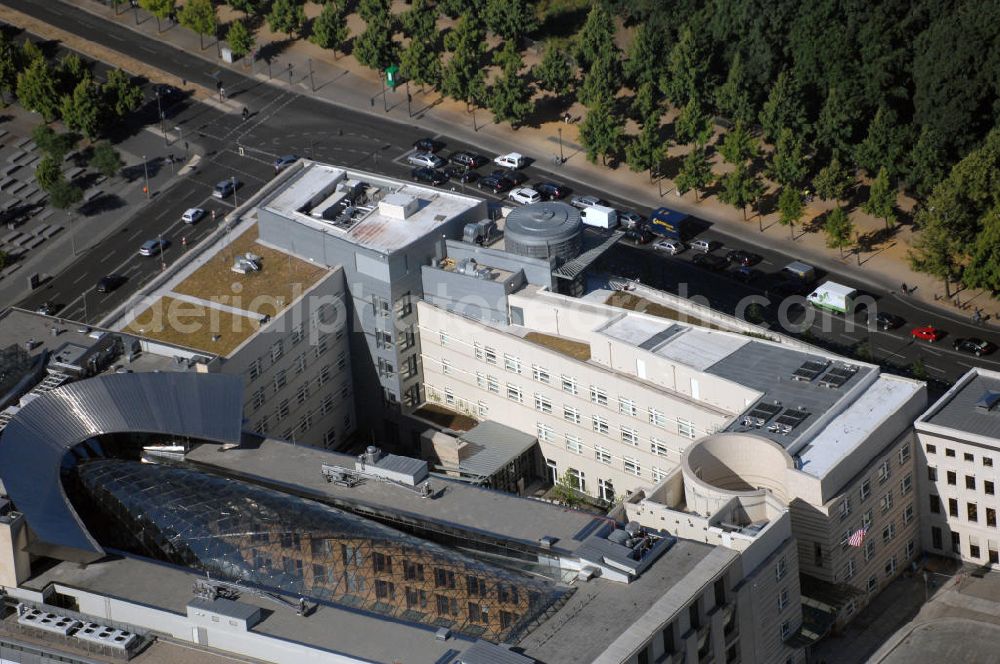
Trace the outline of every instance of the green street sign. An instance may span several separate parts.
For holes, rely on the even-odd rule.
[[[400,69],[398,65],[391,65],[385,69],[386,81],[390,88],[395,89],[395,88],[399,82],[399,73]]]

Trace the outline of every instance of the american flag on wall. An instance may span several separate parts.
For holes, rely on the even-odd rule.
[[[848,541],[849,545],[853,547],[858,547],[862,546],[868,529],[867,527],[862,527],[853,533],[850,537]]]

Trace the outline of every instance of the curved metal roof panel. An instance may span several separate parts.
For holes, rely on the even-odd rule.
[[[8,493],[39,539],[48,546],[101,555],[105,552],[88,532],[65,494],[61,480],[61,466],[66,453],[79,444],[95,436],[116,433],[147,433],[194,438],[222,443],[239,443],[242,429],[242,378],[228,375],[172,372],[115,374],[93,378],[63,386],[31,401],[14,416],[0,436],[0,476]]]

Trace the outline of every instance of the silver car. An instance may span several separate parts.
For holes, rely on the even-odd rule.
[[[430,168],[439,168],[445,165],[446,161],[442,158],[428,152],[415,152],[407,156],[408,163],[417,166],[422,166]]]

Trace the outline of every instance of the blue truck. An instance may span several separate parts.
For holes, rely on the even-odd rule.
[[[653,211],[649,218],[648,225],[648,229],[655,234],[670,239],[684,241],[688,235],[688,223],[689,215],[663,207]]]

